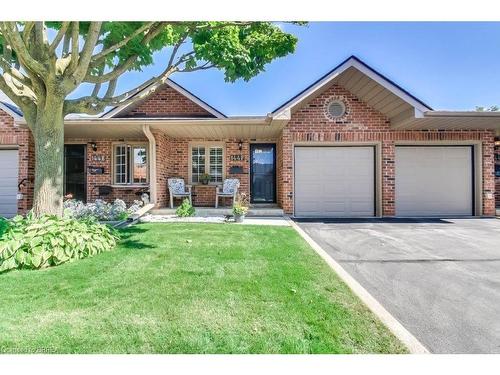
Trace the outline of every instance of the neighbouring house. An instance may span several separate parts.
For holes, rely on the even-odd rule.
[[[142,101],[113,109],[99,117],[73,117],[65,120],[65,192],[87,202],[99,197],[109,200],[120,198],[130,203],[146,192],[157,207],[167,207],[169,198],[167,178],[180,177],[193,186],[194,206],[215,206],[215,185],[220,185],[226,177],[240,179],[240,190],[249,194],[253,205],[277,205],[287,214],[303,217],[432,216],[492,216],[500,202],[500,137],[500,113],[484,112],[439,111],[433,109],[355,57],[350,57],[318,80],[272,112],[263,116],[227,117],[173,81],[157,87]],[[14,106],[4,103],[0,107],[0,215],[9,216],[29,210],[33,199],[34,160],[33,140],[20,111]],[[206,171],[212,178],[208,185],[199,184],[200,176]]]

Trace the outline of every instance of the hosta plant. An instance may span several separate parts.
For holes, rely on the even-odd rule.
[[[61,218],[51,215],[47,215],[37,218],[32,215],[26,217],[18,216],[8,221],[6,229],[0,236],[0,272],[8,270],[21,268],[36,269],[49,267],[83,258],[90,257],[105,251],[111,251],[117,243],[118,235],[112,228],[89,219],[83,220],[67,217]]]

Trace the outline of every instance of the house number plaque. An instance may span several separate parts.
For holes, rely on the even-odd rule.
[[[239,154],[240,155],[230,155],[230,160],[233,161],[243,161],[244,159],[243,155]]]

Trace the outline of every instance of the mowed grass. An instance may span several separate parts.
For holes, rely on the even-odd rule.
[[[73,263],[39,271],[23,270],[0,274],[0,352],[111,353],[396,353],[407,352],[404,347],[350,291],[291,227],[243,226],[224,224],[191,224],[144,224],[133,226],[123,232],[123,240],[117,250]]]

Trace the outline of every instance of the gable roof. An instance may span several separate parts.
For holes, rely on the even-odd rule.
[[[16,106],[7,102],[0,101],[0,109],[1,109],[16,119],[20,119],[24,116],[23,115],[22,111]]]
[[[144,101],[160,88],[162,86],[166,85],[170,87],[205,110],[216,118],[226,118],[227,116],[210,105],[191,92],[186,89],[172,80],[168,78],[164,84],[154,83],[135,93],[132,97],[138,96],[149,91],[151,92],[146,97],[136,102],[127,104],[115,107],[102,115],[101,118],[114,118],[125,112],[125,111],[135,107]]]
[[[281,105],[272,112],[273,115],[278,115],[289,110],[292,111],[313,97],[326,89],[332,84],[345,78],[346,83],[350,83],[345,77],[350,75],[354,82],[351,82],[352,88],[346,87],[349,91],[356,91],[351,88],[364,89],[369,82],[373,87],[377,86],[382,88],[387,91],[386,96],[390,93],[395,98],[399,99],[400,103],[394,103],[393,106],[400,106],[402,110],[407,110],[410,106],[422,112],[431,111],[431,107],[411,94],[409,92],[369,66],[357,57],[352,55],[293,97]],[[364,85],[355,85],[363,79]],[[407,103],[406,109],[401,103]],[[357,91],[352,93],[356,95]]]

